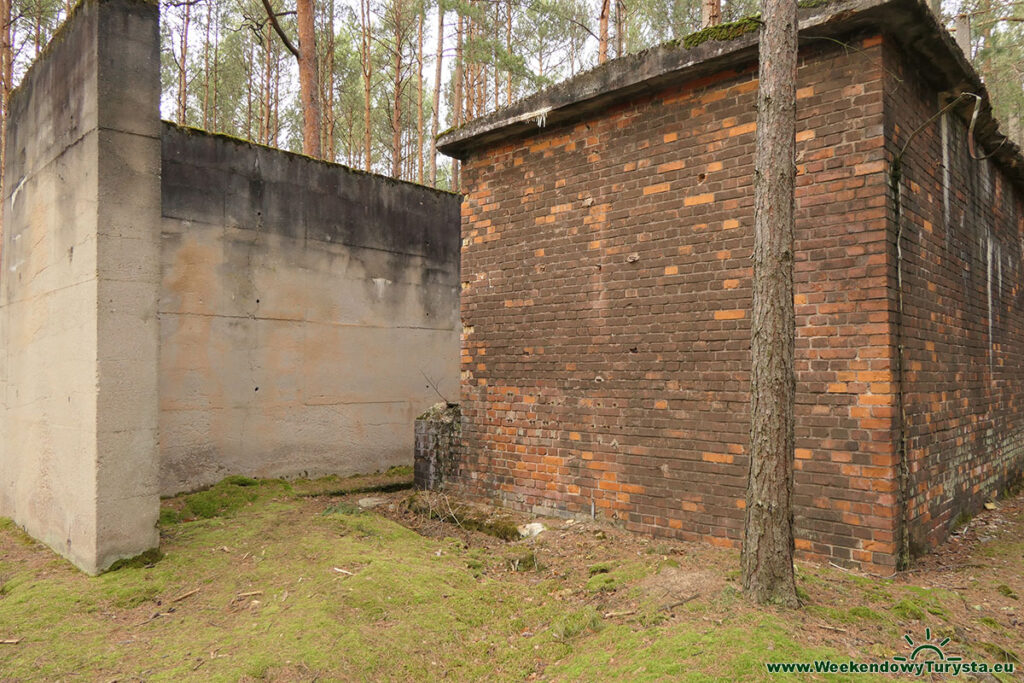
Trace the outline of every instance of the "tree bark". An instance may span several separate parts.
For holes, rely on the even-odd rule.
[[[599,51],[598,60],[599,64],[604,64],[608,58],[609,24],[610,0],[602,0],[601,9],[599,17]]]
[[[701,5],[701,27],[704,28],[721,24],[721,0],[702,0]]]
[[[422,185],[424,181],[424,160],[423,156],[424,146],[424,117],[423,113],[424,99],[424,89],[423,66],[424,57],[423,50],[425,10],[421,7],[418,11],[417,58],[417,145],[416,152],[417,174],[417,182]]]
[[[954,25],[955,29],[955,39],[958,45],[968,60],[972,59],[971,27],[970,16],[967,14],[960,14],[956,16]]]
[[[203,101],[203,126],[204,130],[210,130],[210,118],[211,110],[210,106],[211,92],[211,61],[210,57],[211,47],[211,29],[213,21],[213,2],[208,2],[207,9],[206,24],[204,28],[205,34],[205,38],[203,52],[204,68]]]
[[[300,51],[296,58],[298,63],[303,119],[303,153],[311,157],[322,158],[321,135],[321,124],[322,120],[321,105],[319,94],[318,55],[316,44],[315,19],[315,10],[312,0],[296,0],[296,16]]]
[[[506,53],[512,55],[512,33],[513,19],[512,15],[513,7],[512,0],[507,0],[506,31]],[[513,95],[512,72],[510,68],[507,73],[507,87],[506,104],[511,106],[513,99]]]
[[[393,27],[394,43],[392,56],[394,69],[392,113],[392,164],[391,177],[396,178],[402,178],[402,96],[404,88],[403,73],[404,23],[403,8],[401,0],[393,0]]]
[[[440,101],[443,59],[444,35],[444,8],[441,2],[438,2],[437,49],[435,67],[435,77],[433,95],[433,114],[430,151],[430,185],[436,188],[437,154],[437,139],[439,131]]]
[[[795,388],[794,361],[795,321],[793,291],[797,40],[796,3],[792,0],[762,0],[763,27],[761,31],[754,187],[754,210],[753,297],[751,335],[750,465],[746,503],[745,533],[741,564],[744,591],[757,602],[797,606],[793,560],[794,543],[792,510]]]
[[[178,124],[187,126],[187,88],[188,84],[187,71],[188,37],[191,18],[191,3],[186,3],[182,29],[179,44],[180,61],[177,66],[178,70]]]
[[[456,8],[457,16],[456,43],[456,55],[454,93],[454,126],[460,126],[463,122],[463,41],[464,19],[461,13]],[[460,188],[460,168],[458,160],[454,159],[451,161],[452,175],[452,185],[451,189],[457,192]]]
[[[333,162],[336,161],[336,128],[335,105],[335,56],[336,48],[335,25],[335,7],[334,0],[329,0],[327,19],[327,39],[325,93],[323,104],[324,110],[324,122],[323,131],[325,142],[324,151],[327,159]]]
[[[364,90],[364,169],[368,172],[372,170],[371,141],[371,93],[372,57],[370,47],[370,7],[369,0],[360,0],[361,40],[361,67]]]

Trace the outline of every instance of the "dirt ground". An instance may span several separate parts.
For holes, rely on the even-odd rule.
[[[408,471],[396,471],[371,477],[297,482],[226,481],[209,491],[164,501],[161,529],[163,553],[95,578],[86,577],[8,523],[0,523],[0,659],[0,680],[706,680],[879,680],[881,675],[767,673],[766,661],[880,662],[909,655],[908,643],[941,642],[946,656],[988,663],[1016,663],[1024,650],[1024,562],[1024,497],[1005,500],[974,518],[944,546],[909,570],[891,577],[868,577],[826,565],[798,563],[798,589],[805,605],[797,610],[751,606],[739,591],[738,553],[709,546],[637,536],[604,522],[525,517],[495,510],[462,506],[454,499],[410,491]],[[545,529],[532,538],[503,539],[468,527],[492,524],[491,531],[507,535],[510,527],[539,522]],[[1019,665],[1013,673],[970,674],[974,680],[1024,680]],[[464,523],[437,520],[455,509]]]

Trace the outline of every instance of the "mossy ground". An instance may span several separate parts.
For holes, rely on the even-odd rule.
[[[1019,572],[1024,511],[1021,501],[1003,504],[1004,524],[983,542],[965,540],[956,550],[957,566],[935,566],[892,579],[867,578],[828,567],[800,563],[797,581],[808,604],[799,611],[751,607],[738,590],[737,554],[705,546],[637,537],[600,522],[572,523],[545,519],[550,528],[535,539],[510,542],[409,511],[407,491],[382,494],[389,502],[368,512],[356,504],[365,491],[408,480],[407,471],[373,477],[296,482],[228,480],[204,492],[165,501],[161,556],[145,557],[93,579],[81,574],[7,522],[0,521],[0,639],[21,639],[16,645],[0,645],[1,680],[433,680],[617,680],[766,680],[763,662],[816,659],[875,661],[904,653],[903,634],[922,637],[925,628],[952,638],[949,650],[977,659],[1012,659],[1024,652],[1020,602],[1010,595],[1024,591]]]

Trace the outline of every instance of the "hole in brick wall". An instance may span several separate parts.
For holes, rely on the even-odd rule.
[[[706,173],[700,173],[698,176],[698,182],[704,182],[706,179]]]
[[[255,387],[254,391],[257,392],[259,391],[259,387],[257,387],[259,386]]]

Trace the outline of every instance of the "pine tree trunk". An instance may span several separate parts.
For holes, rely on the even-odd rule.
[[[609,24],[610,0],[602,0],[601,9],[599,17],[599,54],[598,58],[599,64],[604,64],[608,58]]]
[[[512,35],[513,19],[512,15],[513,7],[512,0],[508,0],[507,5],[506,28],[506,53],[512,55]],[[513,94],[512,73],[510,69],[507,73],[507,83],[506,104],[511,106],[513,99]]]
[[[178,123],[181,125],[187,125],[187,87],[188,83],[187,74],[188,36],[191,17],[191,4],[186,4],[182,30],[179,44],[180,60],[177,66],[179,78],[178,81]]]
[[[213,2],[209,2],[207,6],[207,13],[205,29],[205,38],[203,52],[204,69],[203,100],[203,126],[204,130],[210,130],[210,107],[211,85],[211,67],[210,63],[211,39],[211,29],[213,13]]]
[[[312,0],[296,0],[296,15],[300,53],[297,57],[303,118],[303,153],[314,158],[322,158],[321,135],[321,123],[322,117],[319,93],[318,60],[318,53],[316,45],[315,20],[315,10]]]
[[[391,176],[395,178],[402,178],[402,151],[401,147],[402,125],[402,104],[401,97],[403,89],[402,77],[403,67],[403,35],[402,30],[403,22],[401,2],[394,3],[394,37],[393,64],[394,70],[392,116],[392,165]]]
[[[423,157],[424,139],[424,123],[423,108],[424,104],[423,51],[424,10],[421,8],[418,12],[418,41],[417,64],[417,142],[416,152],[417,174],[417,183],[424,184],[424,161]]]
[[[327,38],[326,81],[325,96],[323,101],[324,109],[324,137],[326,142],[325,149],[327,158],[332,162],[336,161],[336,152],[335,89],[335,54],[336,48],[335,25],[335,7],[334,0],[329,0],[328,8],[327,25],[328,34]]]
[[[0,192],[4,183],[4,169],[6,165],[6,137],[10,95],[12,90],[13,72],[12,15],[12,0],[0,0],[0,82],[0,126]],[[2,251],[2,223],[0,223],[0,251]]]
[[[438,6],[438,24],[437,29],[438,35],[435,68],[435,78],[433,94],[433,114],[430,153],[430,185],[436,188],[437,157],[437,149],[436,144],[439,131],[440,100],[443,59],[444,35],[444,9],[439,1]]]
[[[972,60],[971,22],[969,14],[960,14],[956,16],[954,23],[955,31],[955,39],[958,45],[968,60]]]
[[[360,0],[361,33],[361,56],[364,93],[364,167],[365,171],[371,171],[372,162],[371,149],[371,93],[372,57],[370,49],[370,9],[369,0]]]
[[[702,0],[701,5],[701,27],[704,28],[721,24],[721,0]]]
[[[220,21],[221,17],[219,7],[216,14],[216,20],[214,40],[213,63],[213,83],[212,106],[212,131],[220,131],[220,118],[218,115],[219,76],[220,72],[219,67]]]
[[[463,122],[463,41],[464,19],[457,9],[458,15],[456,37],[456,56],[454,94],[454,114],[455,126],[460,126]],[[452,190],[459,191],[460,187],[460,169],[458,160],[452,159]]]
[[[744,590],[757,602],[797,606],[793,561],[794,542],[792,509],[795,393],[794,356],[795,321],[793,295],[796,88],[797,48],[796,3],[792,0],[763,0],[763,24],[760,47],[754,190],[754,226],[751,394],[750,465],[746,504],[745,534],[741,564]]]

